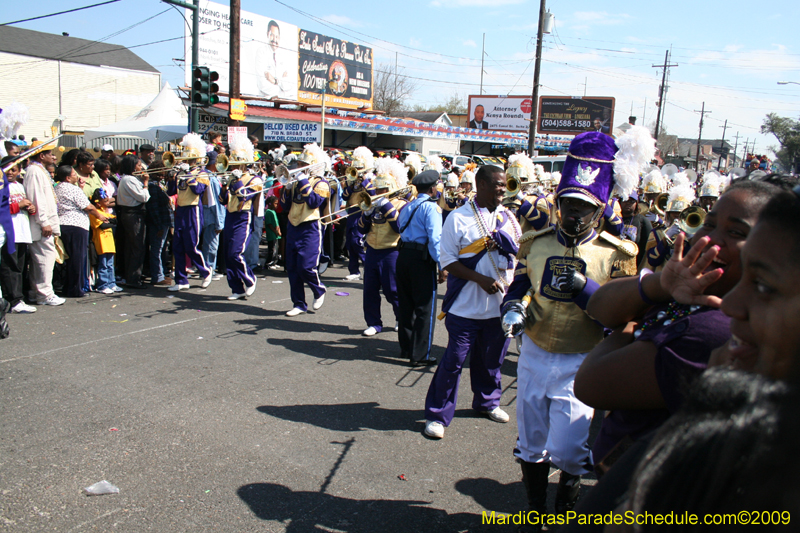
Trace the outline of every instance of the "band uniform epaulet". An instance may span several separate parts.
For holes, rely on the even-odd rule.
[[[519,250],[517,256],[518,259],[525,259],[530,251],[531,246],[535,238],[548,233],[554,230],[554,226],[549,226],[537,231],[530,231],[525,233],[519,240]]]
[[[636,257],[638,253],[638,247],[634,242],[621,239],[607,232],[600,232],[599,237],[613,246],[624,256],[614,261],[613,268],[617,271],[619,275],[630,276],[636,275],[638,270],[638,266],[636,262]]]

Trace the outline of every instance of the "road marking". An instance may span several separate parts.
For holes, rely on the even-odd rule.
[[[69,530],[71,532],[76,531],[96,521],[114,514],[123,509],[119,508],[116,508],[101,515],[93,519],[81,523]]]
[[[31,358],[59,351],[66,350],[128,336],[168,327],[184,324],[190,322],[209,318],[223,314],[222,312],[218,312],[176,322],[147,328],[117,335],[89,341],[68,346],[64,346],[29,355],[8,359],[0,360],[0,363],[4,363],[11,362],[23,359]]]

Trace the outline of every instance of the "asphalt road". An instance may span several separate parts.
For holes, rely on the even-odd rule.
[[[513,526],[482,526],[482,511],[512,513],[526,509],[519,468],[511,456],[515,441],[516,353],[510,353],[503,367],[503,405],[513,420],[503,425],[472,414],[468,376],[465,370],[456,417],[440,442],[423,437],[423,404],[433,369],[411,369],[400,358],[396,335],[391,329],[372,338],[362,337],[361,282],[344,282],[345,268],[332,268],[322,277],[330,289],[323,309],[293,318],[283,316],[291,306],[286,274],[270,272],[247,301],[226,301],[230,292],[224,279],[203,290],[195,278],[191,291],[174,294],[160,288],[108,296],[94,294],[58,307],[42,307],[33,315],[10,315],[11,337],[0,342],[0,531],[131,531],[227,531],[314,532],[515,531]],[[118,494],[88,497],[82,489],[104,479],[120,488]],[[443,352],[447,337],[442,323],[436,324],[435,356]],[[384,301],[385,324],[394,324],[391,308]],[[551,471],[551,504],[558,475]]]

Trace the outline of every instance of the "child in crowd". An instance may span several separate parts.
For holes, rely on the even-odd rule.
[[[5,171],[9,184],[9,205],[14,229],[15,245],[15,252],[9,254],[9,246],[2,246],[2,255],[0,259],[0,285],[2,289],[2,293],[11,306],[11,311],[17,313],[32,313],[36,311],[36,307],[28,305],[23,301],[23,274],[25,270],[27,247],[32,241],[30,227],[29,216],[36,212],[35,208],[26,197],[22,180],[21,169],[18,164]],[[14,158],[10,156],[3,159],[1,164],[5,164]]]
[[[95,247],[97,255],[97,292],[109,295],[123,290],[116,285],[114,271],[114,258],[116,251],[112,227],[116,225],[116,218],[110,211],[111,200],[103,187],[94,190],[91,199],[100,213],[104,214],[109,217],[109,221],[104,223],[95,216],[90,215],[92,230],[92,241]]]
[[[267,205],[267,209],[265,213],[265,230],[267,242],[267,254],[265,262],[265,266],[271,270],[277,270],[280,268],[277,264],[278,256],[277,252],[278,248],[278,243],[282,236],[278,220],[278,216],[276,211],[278,202],[278,197],[271,196],[266,199]]]

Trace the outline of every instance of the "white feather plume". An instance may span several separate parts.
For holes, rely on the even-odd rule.
[[[352,161],[357,161],[364,164],[363,168],[368,169],[374,168],[375,164],[375,159],[371,150],[364,146],[360,146],[355,149],[352,154]]]
[[[408,169],[403,163],[396,159],[390,158],[391,163],[390,171],[392,176],[393,176],[398,188],[405,188],[408,184]]]
[[[665,192],[667,188],[666,180],[659,169],[657,168],[652,169],[649,173],[645,175],[642,181],[642,188],[646,191],[648,187],[651,183],[658,188],[661,192]]]
[[[183,138],[180,144],[183,147],[188,151],[191,150],[197,151],[197,153],[205,153],[206,143],[199,134],[193,133],[187,133]]]
[[[433,156],[429,156],[423,170],[435,170],[441,174],[444,168],[442,160],[439,156],[431,155]]]
[[[561,172],[556,171],[551,173],[551,179],[554,185],[558,185],[560,183],[561,177],[562,177]]]
[[[508,169],[519,168],[518,172],[518,176],[522,177],[526,177],[530,179],[537,175],[537,170],[529,156],[522,154],[514,154],[509,157],[508,162]],[[543,172],[543,167],[539,165],[537,166],[541,167],[541,172]]]
[[[30,115],[28,108],[22,104],[17,102],[13,102],[7,106],[5,106],[0,114],[0,138],[10,139],[18,133],[19,129],[29,121]]]
[[[638,185],[640,172],[645,169],[655,155],[656,144],[647,128],[640,126],[631,126],[628,131],[616,140],[617,151],[614,161],[614,179],[615,183],[611,196],[618,195],[624,200],[628,199],[629,195]]]
[[[696,197],[695,192],[684,173],[679,173],[684,175],[683,179],[679,179],[676,183],[673,179],[674,186],[669,191],[668,203],[671,203],[680,198],[685,202],[687,206],[693,202]]]
[[[235,135],[228,138],[229,146],[232,157],[231,162],[235,160],[242,161],[254,161],[255,154],[253,144],[247,136],[243,135]]]
[[[419,155],[415,153],[412,153],[407,155],[404,161],[404,165],[410,166],[415,169],[415,174],[418,174],[422,172],[422,164]]]
[[[378,177],[390,177],[391,175],[390,166],[391,158],[382,157],[374,160],[374,175]]]

